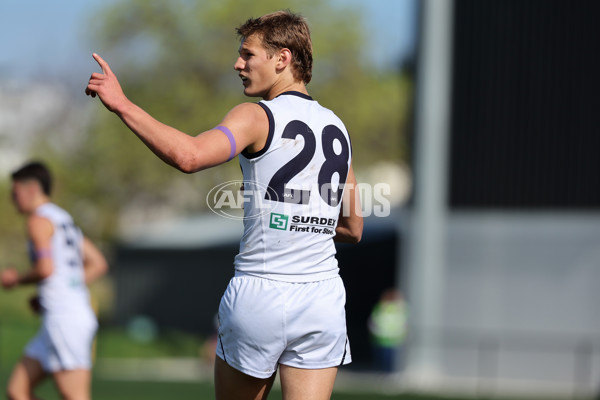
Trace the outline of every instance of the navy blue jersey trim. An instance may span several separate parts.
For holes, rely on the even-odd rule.
[[[225,353],[223,343],[221,336],[220,334],[218,337],[219,340],[218,341],[220,345],[222,353],[223,353],[223,359],[227,364],[227,359]]]
[[[344,363],[346,356],[347,350],[348,338],[347,336],[344,347],[344,351],[341,362],[340,362],[339,366],[342,366]]]
[[[255,104],[257,104],[263,108],[267,115],[269,120],[269,130],[267,140],[264,147],[260,151],[251,153],[247,151],[249,150],[245,149],[240,153],[248,159],[256,158],[262,155],[267,151],[270,146],[273,139],[274,133],[275,124],[273,115],[271,111],[265,104],[259,102]]]
[[[312,97],[306,94],[296,91],[286,91],[275,97],[278,97],[284,95],[292,95],[300,97],[307,100],[314,100]]]

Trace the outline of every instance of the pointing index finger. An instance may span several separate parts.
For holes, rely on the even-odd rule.
[[[97,62],[101,68],[103,73],[106,74],[111,74],[112,72],[107,62],[100,57],[97,53],[93,53],[93,57]]]

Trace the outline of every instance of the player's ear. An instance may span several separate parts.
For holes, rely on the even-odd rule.
[[[289,65],[291,63],[292,59],[292,54],[290,50],[286,48],[284,48],[279,51],[278,56],[279,57],[278,62],[278,67],[282,69]]]

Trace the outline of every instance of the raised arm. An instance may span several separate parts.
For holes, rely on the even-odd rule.
[[[108,264],[105,258],[98,248],[86,237],[83,238],[83,259],[85,279],[85,283],[89,284],[108,272]]]
[[[36,283],[50,276],[54,269],[51,251],[51,240],[53,233],[53,227],[50,221],[43,217],[34,215],[28,218],[27,226],[28,236],[31,240],[36,257],[33,268],[21,274],[12,268],[2,271],[1,280],[4,287],[8,289],[19,285]]]
[[[257,104],[247,103],[239,105],[230,111],[220,125],[225,127],[230,132],[231,136],[218,129],[211,129],[193,137],[174,128],[160,122],[133,103],[126,97],[115,75],[108,64],[98,54],[92,55],[102,69],[102,73],[93,73],[90,78],[86,90],[86,94],[94,97],[98,96],[107,109],[118,115],[121,119],[142,141],[153,152],[166,163],[186,173],[192,173],[224,163],[247,147],[251,148],[264,141],[268,133],[268,120],[266,114]]]
[[[342,201],[342,204],[334,238],[335,242],[357,243],[361,240],[363,228],[363,220],[359,192],[357,186],[357,182],[351,165],[348,175]]]

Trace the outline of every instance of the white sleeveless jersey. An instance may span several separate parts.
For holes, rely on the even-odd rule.
[[[51,275],[38,283],[38,294],[43,311],[45,315],[82,315],[80,313],[93,314],[90,304],[88,291],[85,281],[82,254],[83,236],[80,230],[74,223],[70,215],[63,209],[52,203],[46,203],[36,209],[35,214],[49,220],[53,226],[53,235],[51,239],[51,256],[53,263],[53,271]],[[29,244],[31,261],[36,262],[36,255],[30,242]]]
[[[293,282],[317,281],[337,276],[339,272],[333,238],[340,210],[343,189],[351,163],[351,145],[349,135],[342,121],[331,111],[325,108],[308,96],[298,92],[286,92],[272,100],[257,103],[267,112],[269,120],[269,134],[265,147],[257,153],[242,152],[239,157],[244,179],[244,231],[239,252],[235,259],[235,267],[237,272],[278,280]]]

